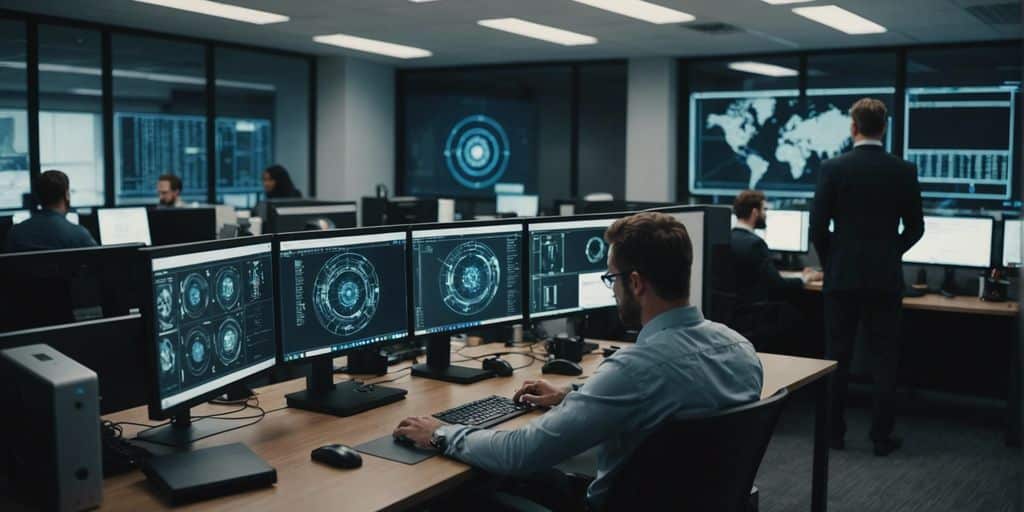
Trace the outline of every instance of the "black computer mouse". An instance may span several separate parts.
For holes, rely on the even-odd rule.
[[[495,375],[503,377],[508,377],[513,375],[514,369],[509,362],[499,357],[493,357],[482,360],[482,369],[492,371]]]
[[[542,373],[545,374],[551,373],[553,374],[575,376],[581,375],[583,371],[582,367],[578,364],[569,360],[563,359],[552,359],[544,364],[542,368]]]
[[[404,435],[398,435],[393,438],[395,443],[398,444],[409,447],[415,447],[415,442],[411,439]]]
[[[311,453],[311,459],[337,468],[352,469],[361,467],[362,463],[362,459],[359,453],[354,449],[348,446],[340,444],[330,444],[314,449]]]

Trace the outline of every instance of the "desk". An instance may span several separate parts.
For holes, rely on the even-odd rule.
[[[936,312],[1010,318],[1018,317],[1021,305],[1017,302],[987,302],[971,296],[963,296],[947,297],[940,294],[927,294],[920,297],[903,297],[902,302],[903,309]],[[1020,412],[1021,380],[1019,365],[1020,341],[1013,341],[1011,345],[1009,377],[1009,386],[1007,404],[1007,429],[1005,437],[1008,446],[1019,446],[1021,442],[1021,416]],[[823,287],[823,281],[805,283],[804,290],[820,293]],[[784,277],[800,277],[800,272],[784,271],[779,273]]]
[[[325,444],[342,443],[352,446],[389,434],[401,419],[414,415],[427,415],[491,394],[510,396],[521,380],[541,377],[539,361],[517,371],[513,377],[489,379],[472,385],[456,385],[438,381],[407,377],[386,385],[407,388],[410,392],[404,400],[348,418],[342,418],[291,409],[274,412],[255,425],[200,441],[196,446],[203,447],[242,441],[278,471],[278,483],[272,488],[219,498],[179,508],[183,510],[394,510],[408,508],[452,489],[471,478],[471,467],[443,457],[435,457],[416,465],[403,465],[364,454],[362,468],[348,472],[310,462],[310,450]],[[836,367],[835,362],[761,353],[765,374],[762,396],[767,397],[784,387],[792,391],[817,381],[821,390],[816,424],[813,481],[813,511],[825,511],[828,454],[826,421],[828,376]],[[147,510],[170,509],[149,490],[142,474],[136,471],[105,480],[102,510]],[[284,395],[304,387],[304,380],[294,380],[257,389],[261,406],[268,411],[285,405]],[[145,407],[140,407],[108,415],[105,420],[149,423]],[[583,359],[584,375],[591,375],[603,358],[596,352]],[[502,346],[491,345],[464,349],[465,354],[476,355],[508,350]],[[547,375],[546,379],[561,385],[585,381],[578,377]],[[524,425],[539,413],[533,413],[500,425],[505,429]],[[221,412],[230,408],[204,405],[194,410],[194,414]],[[526,364],[530,359],[509,354],[508,359],[515,366]],[[138,430],[126,428],[125,436],[130,437]],[[367,379],[367,381],[388,380],[394,376]]]

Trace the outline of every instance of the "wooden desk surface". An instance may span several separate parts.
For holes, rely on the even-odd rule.
[[[343,418],[292,409],[272,412],[257,424],[200,441],[199,448],[241,441],[278,470],[278,482],[274,487],[197,503],[177,510],[373,510],[406,508],[455,487],[470,477],[471,467],[443,457],[435,457],[415,465],[405,465],[363,454],[363,467],[355,470],[340,470],[312,462],[309,453],[323,444],[341,443],[353,446],[391,433],[395,425],[407,416],[432,414],[471,400],[494,394],[510,397],[522,380],[541,377],[541,363],[537,362],[517,371],[513,377],[489,379],[472,385],[458,385],[407,376],[387,385],[410,390],[405,400],[351,417]],[[769,396],[784,386],[795,390],[834,370],[836,362],[770,354],[760,354],[765,369],[765,382],[762,396]],[[169,508],[150,491],[143,475],[137,471],[105,480],[102,510],[152,510]],[[268,386],[257,391],[261,407],[268,411],[285,406],[284,395],[304,388],[306,382],[301,379]],[[603,357],[597,351],[583,359],[584,377],[549,375],[543,377],[556,384],[581,382],[596,369]],[[106,416],[108,420],[150,423],[144,406]],[[464,353],[478,355],[509,350],[502,346],[493,344],[466,349]],[[204,405],[193,410],[194,414],[228,411],[229,407]],[[532,413],[503,424],[501,428],[511,428],[527,423],[536,413]],[[527,364],[531,360],[523,356],[504,356],[516,367]],[[138,428],[125,426],[125,437],[132,437]],[[364,379],[369,382],[393,378],[397,375]],[[480,363],[469,361],[460,364],[477,367]],[[346,380],[347,376],[337,376],[336,381]]]
[[[927,294],[921,297],[903,297],[903,307],[907,309],[968,314],[1012,317],[1018,315],[1020,307],[1018,302],[985,302],[976,297],[964,296],[958,296],[949,298],[939,294]],[[823,283],[818,281],[806,283],[804,287],[807,291],[821,292]],[[800,277],[800,272],[779,272],[785,277]]]

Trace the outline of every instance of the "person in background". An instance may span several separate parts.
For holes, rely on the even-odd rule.
[[[294,185],[287,170],[283,166],[275,164],[267,168],[262,175],[263,188],[267,199],[287,198],[297,198],[301,197],[301,193]]]
[[[89,247],[98,245],[85,228],[74,224],[66,219],[66,215],[70,208],[69,180],[66,174],[58,170],[49,170],[42,173],[35,181],[35,193],[43,210],[34,212],[31,218],[12,227],[8,235],[5,250],[9,252],[16,252]]]
[[[161,175],[158,179],[157,188],[160,207],[180,207],[184,204],[181,197],[182,185],[182,181],[178,176],[169,173]]]
[[[552,409],[522,428],[505,431],[444,424],[433,417],[411,417],[400,422],[393,435],[404,436],[422,448],[432,446],[446,455],[498,475],[527,476],[529,498],[554,510],[601,509],[617,472],[647,435],[678,413],[703,413],[759,400],[763,382],[762,364],[750,342],[727,326],[706,320],[699,309],[690,303],[689,291],[693,253],[692,243],[684,225],[668,214],[645,212],[622,218],[609,227],[604,237],[610,246],[607,259],[608,272],[601,277],[615,295],[620,319],[628,327],[642,327],[635,344],[607,357],[583,386],[560,387],[543,380],[525,381],[513,399]],[[596,445],[598,450],[597,477],[586,492],[573,495],[564,475],[551,467]]]
[[[846,426],[844,413],[851,360],[858,327],[862,328],[874,369],[874,396],[870,436],[876,456],[885,456],[901,447],[902,440],[892,436],[895,413],[895,386],[900,350],[900,321],[903,285],[902,257],[924,234],[921,192],[915,165],[886,153],[882,142],[887,124],[887,109],[882,101],[865,97],[855,102],[850,111],[854,150],[823,162],[820,169],[811,216],[811,238],[824,267],[823,291],[828,358],[839,362],[833,381],[831,446],[835,449],[844,449]],[[834,232],[829,231],[829,223],[834,221]],[[905,230],[898,232],[901,220]]]
[[[804,268],[800,277],[784,278],[776,268],[770,251],[765,241],[755,233],[755,229],[765,229],[767,225],[767,214],[768,208],[763,191],[745,190],[737,196],[733,205],[733,211],[737,221],[731,232],[730,245],[736,269],[737,293],[741,302],[751,302],[767,299],[783,299],[788,292],[802,289],[805,283],[822,280],[823,274],[810,268]]]

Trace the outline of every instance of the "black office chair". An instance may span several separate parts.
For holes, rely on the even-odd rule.
[[[782,409],[789,394],[784,388],[770,398],[706,415],[680,419],[666,424],[648,438],[626,463],[612,486],[606,506],[608,512],[635,510],[667,509],[693,511],[746,512],[751,509],[751,492],[758,469]]]
[[[744,336],[759,350],[763,351],[769,347],[775,350],[789,348],[791,340],[778,339],[795,320],[793,307],[784,301],[780,300],[763,299],[752,302],[743,298],[739,291],[735,261],[729,245],[715,245],[712,250],[716,270],[711,277],[711,312],[709,319],[729,326]]]
[[[620,470],[612,486],[603,512],[646,510],[671,510],[701,512],[757,512],[757,499],[754,479],[783,407],[788,398],[788,390],[782,389],[770,398],[708,414],[681,418],[667,422],[643,442]],[[496,510],[520,512],[547,512],[546,508],[523,498],[498,492],[491,507]]]

